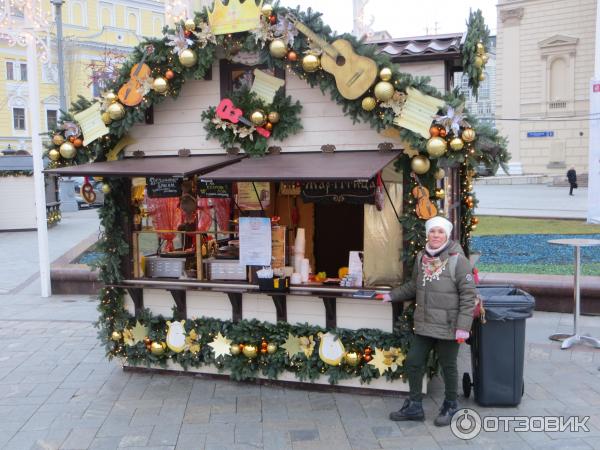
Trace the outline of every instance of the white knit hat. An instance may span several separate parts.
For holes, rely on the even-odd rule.
[[[428,234],[431,228],[435,227],[439,227],[443,228],[446,234],[447,239],[451,239],[451,233],[453,228],[453,224],[445,218],[441,216],[436,216],[426,221],[425,226],[426,230],[426,234]]]

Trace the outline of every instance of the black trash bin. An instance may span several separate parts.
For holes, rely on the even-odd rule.
[[[512,286],[479,286],[478,290],[485,310],[485,323],[479,319],[474,320],[470,341],[473,380],[472,384],[468,372],[463,375],[463,389],[465,397],[469,397],[473,385],[475,402],[482,406],[517,406],[520,402],[525,389],[523,377],[525,348],[525,320],[531,316],[535,306],[535,299],[528,293]]]

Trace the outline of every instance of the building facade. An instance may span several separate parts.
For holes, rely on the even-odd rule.
[[[509,139],[509,151],[512,156],[510,167],[511,174],[542,174],[555,175],[564,174],[568,167],[574,166],[580,174],[588,172],[589,98],[589,86],[594,70],[594,53],[596,21],[596,0],[500,0],[498,4],[497,59],[497,94],[496,117],[498,130]]]
[[[67,106],[80,95],[89,98],[100,95],[104,78],[113,66],[117,65],[144,36],[162,36],[162,29],[165,24],[164,4],[162,0],[68,0],[62,6],[63,28],[63,48],[65,64],[64,72]],[[9,47],[6,42],[0,40],[0,152],[9,149],[31,151],[30,114],[28,103],[27,75],[26,48],[18,46]],[[45,130],[53,127],[59,117],[59,95],[55,32],[55,25],[52,31],[51,60],[39,68],[40,109],[34,113],[40,114],[41,127]],[[54,9],[49,2],[44,2],[45,8],[54,21]],[[17,12],[14,18],[17,22],[24,19]]]

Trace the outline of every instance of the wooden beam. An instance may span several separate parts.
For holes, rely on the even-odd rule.
[[[169,290],[175,302],[177,309],[177,319],[182,320],[187,319],[187,307],[186,294],[186,290],[177,289],[179,290]]]
[[[278,322],[280,321],[287,322],[287,310],[286,295],[278,294],[269,294],[273,300],[276,310],[276,318]]]
[[[139,318],[144,308],[143,299],[143,288],[138,288],[130,287],[126,289],[133,301],[134,305],[134,314],[136,318]]]
[[[332,329],[337,327],[336,303],[336,297],[321,297],[323,301],[325,307],[326,319],[326,329]]]
[[[236,292],[227,292],[230,301],[232,306],[232,322],[236,323],[242,320],[242,293]]]

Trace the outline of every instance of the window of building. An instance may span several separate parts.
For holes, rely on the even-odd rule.
[[[47,130],[51,130],[56,128],[58,120],[58,111],[53,109],[47,109],[46,112],[46,118]]]
[[[9,80],[14,80],[14,63],[12,62],[7,61],[6,64],[6,79]]]
[[[13,108],[13,128],[16,130],[26,130],[25,109],[23,108]]]
[[[20,79],[23,81],[27,81],[27,67],[26,63],[20,63]]]

